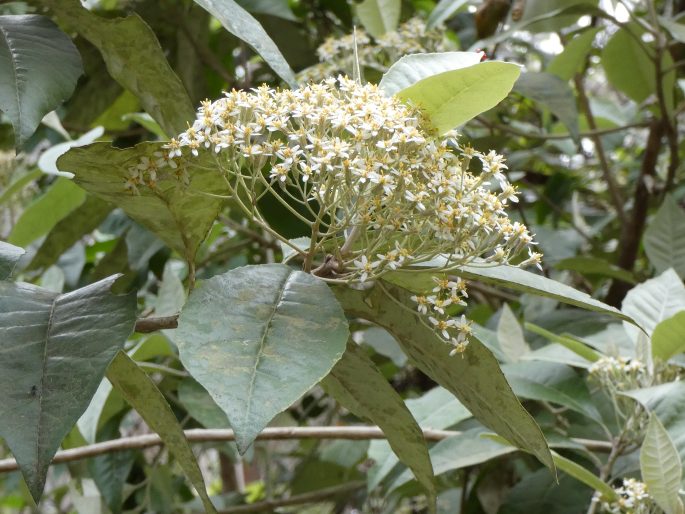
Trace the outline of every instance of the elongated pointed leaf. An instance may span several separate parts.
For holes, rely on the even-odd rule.
[[[0,394],[3,399],[0,403],[0,434],[7,442],[19,464],[34,499],[38,500],[42,492],[49,463],[63,439],[87,407],[101,380],[109,363],[132,331],[135,320],[135,295],[114,296],[109,291],[117,277],[115,276],[66,294],[56,294],[28,284],[3,282],[0,286]]]
[[[97,143],[83,147],[71,149],[58,160],[59,169],[75,173],[74,181],[89,192],[121,208],[132,218],[153,232],[168,245],[189,260],[193,259],[198,247],[205,237],[222,206],[222,199],[203,194],[224,194],[224,184],[219,172],[210,167],[211,156],[187,160],[179,165],[179,169],[165,168],[164,173],[159,173],[157,187],[153,189],[142,185],[138,188],[139,194],[133,194],[125,189],[125,182],[129,176],[128,168],[137,165],[143,156],[153,158],[153,154],[162,150],[160,143],[145,143],[123,150],[114,148],[108,143]],[[175,175],[184,166],[190,179],[188,187]]]
[[[440,0],[431,13],[427,22],[427,29],[433,28],[439,25],[448,19],[460,9],[468,4],[468,0]]]
[[[451,130],[495,106],[508,95],[520,73],[520,67],[516,64],[494,61],[488,61],[467,67],[441,73],[427,77],[396,93],[399,98],[418,106],[423,110],[440,134]]]
[[[356,5],[356,13],[365,29],[374,37],[378,37],[388,32],[394,31],[399,23],[402,4],[401,0],[365,0]]]
[[[379,286],[367,291],[357,291],[350,288],[335,288],[336,295],[347,313],[373,322],[384,328],[394,336],[417,367],[457,397],[473,414],[480,421],[517,446],[532,453],[550,469],[554,469],[550,451],[539,427],[530,414],[526,411],[513,393],[492,353],[477,340],[473,340],[463,357],[449,358],[450,347],[442,342],[434,332],[419,321],[418,316],[399,309]],[[386,283],[385,288],[398,301],[411,306],[410,292]]]
[[[561,470],[597,491],[601,493],[603,497],[609,500],[614,500],[616,497],[616,493],[611,486],[602,480],[593,473],[575,462],[552,451],[552,456],[557,467]]]
[[[657,416],[653,413],[650,418],[640,453],[640,466],[643,480],[647,486],[650,494],[666,514],[683,514],[685,510],[683,503],[679,496],[682,476],[682,467],[679,455],[672,440]]]
[[[43,4],[48,6],[67,24],[75,29],[99,50],[106,64],[110,75],[139,99],[143,107],[160,125],[169,137],[181,132],[187,128],[186,124],[195,118],[194,108],[183,85],[168,63],[166,57],[154,32],[136,13],[124,18],[106,18],[99,16],[84,8],[78,0],[43,0]]]
[[[193,0],[213,16],[218,19],[226,30],[252,47],[277,74],[293,88],[297,85],[294,73],[278,48],[257,20],[242,7],[233,0]]]
[[[507,356],[508,362],[515,362],[531,351],[530,347],[525,340],[522,329],[516,317],[506,302],[503,306],[502,311],[497,328],[497,337],[501,351]]]
[[[114,386],[136,410],[152,430],[158,433],[167,448],[174,456],[186,475],[197,491],[207,512],[215,513],[216,511],[207,493],[202,474],[196,460],[189,443],[185,437],[183,430],[166,400],[150,377],[124,352],[118,352],[107,371],[107,377]]]
[[[218,405],[225,411],[236,434],[236,444],[243,454],[262,429],[279,413],[287,408],[328,374],[345,350],[349,332],[344,313],[326,284],[315,277],[280,264],[240,267],[200,283],[190,296],[182,311],[174,339],[178,346],[183,364],[197,381],[206,388]]]
[[[22,248],[0,241],[0,280],[6,280],[12,273],[17,263],[25,252]]]
[[[651,341],[652,356],[666,361],[678,353],[685,351],[685,309],[672,317],[662,321],[655,326]]]
[[[685,279],[685,224],[681,222],[685,217],[685,212],[671,195],[667,195],[659,209],[646,230],[643,239],[645,251],[651,263],[660,274],[669,268],[673,268],[680,277]]]
[[[78,51],[69,37],[65,34],[47,17],[38,15],[0,15],[0,109],[10,120],[14,128],[16,145],[21,147],[33,133],[44,116],[70,97],[82,72],[81,58]]]
[[[433,482],[433,470],[426,443],[420,427],[401,398],[390,385],[371,360],[356,343],[348,343],[345,353],[322,383],[327,392],[333,396],[344,406],[360,417],[367,418],[382,429],[390,446],[402,462],[411,469],[418,482],[425,488],[432,502],[435,503],[435,486]]]
[[[547,67],[546,71],[559,77],[567,81],[572,79],[575,73],[579,71],[592,47],[594,39],[601,27],[593,27],[586,30],[569,41],[566,45],[563,52],[552,59]]]

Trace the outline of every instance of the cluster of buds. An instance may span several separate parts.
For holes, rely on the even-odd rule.
[[[363,282],[422,263],[421,272],[432,271],[443,274],[462,265],[483,261],[485,265],[505,263],[527,248],[529,256],[522,264],[539,264],[540,255],[531,251],[532,238],[525,226],[509,219],[504,211],[509,202],[517,201],[515,188],[506,180],[504,159],[494,152],[480,153],[467,146],[461,146],[453,134],[438,137],[419,110],[383,93],[378,87],[341,77],[291,90],[271,89],[264,86],[250,92],[232,90],[215,102],[204,101],[192,126],[165,145],[165,154],[142,158],[139,164],[131,168],[127,187],[154,186],[161,169],[183,178],[184,161],[208,153],[226,185],[226,192],[248,217],[270,229],[255,206],[268,193],[311,229],[311,246],[305,252],[278,234],[273,234],[302,255],[308,272],[312,264],[327,263],[327,272],[321,278],[337,282]],[[462,304],[466,294],[463,282],[439,281],[437,289],[417,305],[443,337],[461,351],[466,346],[470,328],[467,322],[443,319],[445,306]],[[468,170],[473,161],[479,162],[481,170],[477,175]],[[432,266],[425,264],[438,258],[450,264]]]
[[[617,499],[613,501],[604,501],[601,503],[602,511],[608,514],[655,514],[661,511],[648,493],[646,484],[633,478],[623,479],[623,485],[614,489],[617,495]]]
[[[336,76],[340,74],[352,74],[355,66],[355,58],[359,59],[359,65],[363,68],[376,70],[382,73],[401,57],[408,54],[432,52],[441,52],[453,50],[449,42],[444,37],[444,31],[437,29],[427,30],[425,22],[421,18],[415,17],[400,25],[395,31],[387,32],[373,40],[363,29],[356,29],[355,33],[337,37],[330,37],[316,50],[320,63],[308,68],[301,72],[298,78],[304,82],[319,81],[327,77]]]
[[[647,365],[638,359],[628,359],[623,357],[604,356],[592,364],[589,370],[590,376],[595,380],[603,387],[609,390],[614,389],[617,391],[626,391],[647,386],[650,374]]]

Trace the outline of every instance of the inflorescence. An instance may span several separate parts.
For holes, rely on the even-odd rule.
[[[272,89],[264,86],[249,92],[233,90],[215,102],[204,101],[192,126],[165,145],[166,153],[143,159],[130,169],[127,187],[133,191],[142,185],[154,188],[161,172],[171,173],[187,183],[188,177],[182,161],[208,152],[214,158],[217,172],[224,178],[228,195],[253,220],[271,230],[255,206],[264,195],[271,195],[312,230],[309,249],[294,248],[304,258],[304,269],[334,282],[365,282],[422,263],[422,271],[439,272],[433,292],[414,298],[418,309],[441,337],[462,352],[470,335],[470,322],[451,318],[448,307],[462,305],[467,296],[464,281],[447,278],[446,272],[468,262],[505,263],[527,248],[530,256],[521,264],[539,264],[541,255],[531,251],[532,238],[525,226],[506,217],[506,204],[517,201],[516,190],[506,179],[504,159],[494,152],[482,153],[459,143],[453,134],[437,137],[419,110],[383,93],[378,87],[341,77],[291,90]],[[477,175],[468,170],[476,161],[481,169]],[[430,266],[437,258],[448,263]],[[293,245],[276,233],[284,244]]]

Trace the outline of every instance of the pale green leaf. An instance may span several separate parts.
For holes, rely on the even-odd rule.
[[[524,336],[523,331],[516,317],[509,306],[505,303],[502,309],[497,328],[497,337],[501,351],[506,355],[509,362],[515,362],[530,351],[530,347],[526,342]]]
[[[381,36],[387,32],[393,31],[397,28],[400,18],[402,4],[401,0],[364,0],[355,6],[357,15],[365,29],[375,38]]]
[[[640,466],[643,480],[647,487],[650,495],[667,514],[683,514],[685,510],[682,501],[679,496],[682,476],[682,467],[680,457],[668,433],[656,415],[652,413],[647,428],[640,453]]]
[[[218,19],[226,30],[252,47],[279,76],[293,88],[297,85],[294,73],[278,48],[257,20],[242,7],[233,0],[193,0],[213,16]]]
[[[238,447],[243,453],[273,417],[288,407],[325,376],[343,354],[349,333],[346,318],[327,285],[315,277],[280,264],[240,267],[200,283],[192,293],[182,311],[174,338],[179,348],[181,360],[196,380],[203,385],[226,414],[235,432]]]
[[[685,309],[673,316],[658,323],[654,329],[651,340],[652,357],[666,361],[678,353],[685,351]]]
[[[18,463],[33,497],[37,502],[42,492],[49,464],[62,441],[84,411],[98,387],[109,363],[132,331],[135,320],[135,295],[114,296],[109,291],[117,277],[112,277],[66,294],[53,293],[29,284],[0,282],[0,394],[4,400],[0,404],[0,435],[5,439]]]
[[[23,146],[36,129],[45,115],[59,106],[70,97],[82,72],[81,58],[78,51],[69,37],[65,34],[47,17],[38,15],[0,15],[0,109],[9,119],[14,129],[17,148]]]
[[[215,402],[206,390],[199,383],[192,379],[188,378],[183,380],[178,387],[178,392],[179,400],[187,410],[190,415],[207,428],[214,428],[223,429],[230,428],[227,416]]]
[[[526,322],[524,327],[528,330],[544,337],[550,341],[563,346],[584,359],[590,363],[595,362],[601,358],[601,355],[582,341],[579,340],[567,335],[557,335],[534,324]]]
[[[84,8],[78,0],[43,0],[43,4],[47,5],[66,24],[77,31],[100,51],[111,76],[139,99],[142,106],[159,124],[167,135],[175,135],[185,130],[188,123],[195,119],[194,108],[182,83],[170,66],[154,32],[139,15],[133,14],[125,18],[104,18]]]
[[[12,229],[8,241],[13,244],[24,247],[49,232],[58,222],[82,204],[86,197],[85,192],[70,180],[60,176],[44,194],[33,201],[23,213]]]
[[[533,454],[550,469],[554,468],[547,444],[538,426],[513,393],[492,353],[477,340],[473,339],[463,357],[448,357],[451,347],[440,340],[435,332],[418,321],[418,315],[400,308],[389,298],[388,293],[399,302],[408,306],[412,304],[409,291],[387,284],[382,288],[378,286],[364,292],[340,287],[335,289],[336,295],[348,314],[369,320],[388,330],[397,340],[410,358],[418,368],[456,396],[467,409],[481,422],[519,447]]]
[[[6,187],[0,194],[0,206],[13,198],[17,193],[21,191],[29,184],[41,177],[42,174],[40,170],[36,168],[20,176]]]
[[[361,348],[356,343],[348,343],[345,353],[322,382],[323,387],[344,406],[360,417],[368,419],[382,429],[391,448],[401,461],[411,469],[417,479],[428,492],[431,502],[435,502],[435,486],[433,482],[433,469],[421,428],[410,412],[402,399],[389,384],[387,380]]]
[[[461,125],[483,112],[488,110],[500,103],[510,92],[521,71],[520,67],[515,64],[496,61],[487,61],[475,65],[430,76],[397,93],[398,97],[402,100],[416,105],[423,110],[439,133],[444,133]]]
[[[0,280],[4,280],[10,277],[18,261],[26,253],[23,249],[14,245],[0,241]]]
[[[643,236],[643,242],[647,256],[651,264],[655,267],[657,272],[660,273],[672,267],[681,278],[685,278],[685,223],[682,222],[685,217],[685,211],[678,204],[672,195],[666,195],[662,204],[654,217],[650,222]]]
[[[220,210],[223,203],[223,199],[206,195],[220,195],[224,193],[225,185],[219,173],[210,167],[212,156],[206,155],[180,163],[177,170],[166,168],[165,172],[158,174],[157,188],[153,189],[146,186],[139,186],[139,194],[133,194],[125,189],[125,182],[129,177],[128,168],[137,165],[143,155],[152,158],[154,153],[163,151],[161,143],[142,143],[133,148],[121,149],[114,148],[108,143],[96,143],[83,147],[71,149],[58,160],[59,169],[67,169],[75,173],[74,181],[89,192],[121,208],[132,218],[147,228],[172,248],[176,250],[187,260],[192,261],[200,244],[204,239]],[[185,166],[190,180],[188,187],[176,177],[175,173]]]
[[[468,0],[440,0],[431,13],[427,21],[427,31],[441,24],[460,10],[460,9],[468,4]]]
[[[201,472],[192,450],[178,421],[171,408],[164,397],[150,377],[124,352],[118,352],[107,371],[107,377],[115,388],[122,394],[129,403],[140,415],[151,429],[155,431],[164,442],[166,447],[176,460],[198,493],[207,512],[217,513],[208,495]]]
[[[575,271],[583,275],[597,275],[614,278],[632,284],[636,284],[636,279],[632,273],[603,259],[587,256],[576,256],[563,259],[553,264],[554,268],[561,271],[566,270]]]
[[[581,70],[592,47],[593,42],[601,27],[591,27],[576,36],[567,43],[563,51],[552,60],[547,67],[547,72],[557,76],[566,81],[571,80],[576,73]]]
[[[685,25],[681,23],[677,22],[672,19],[663,16],[659,18],[661,25],[669,31],[673,37],[675,39],[680,42],[685,42]]]
[[[557,468],[602,494],[603,497],[609,500],[613,500],[617,497],[613,488],[593,473],[575,462],[558,454],[552,450],[552,455]]]

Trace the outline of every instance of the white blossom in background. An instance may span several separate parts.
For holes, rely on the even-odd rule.
[[[661,511],[647,491],[647,487],[644,483],[632,478],[623,479],[623,485],[614,489],[618,498],[614,501],[602,501],[601,506],[603,512],[609,514],[655,514]]]
[[[165,145],[164,153],[146,157],[130,169],[126,187],[134,193],[139,186],[154,187],[164,171],[189,183],[183,160],[194,159],[201,152],[213,156],[217,171],[225,180],[227,193],[243,210],[245,215],[266,226],[255,206],[262,195],[271,195],[295,216],[312,228],[311,248],[298,251],[306,262],[304,268],[327,280],[346,283],[370,281],[421,264],[422,270],[440,272],[432,291],[415,299],[418,308],[439,336],[461,353],[466,347],[471,330],[469,321],[452,319],[449,310],[465,305],[466,285],[462,280],[446,280],[445,273],[461,265],[482,260],[484,265],[505,263],[526,249],[530,252],[524,264],[539,264],[541,255],[531,251],[532,238],[525,226],[508,218],[504,208],[517,196],[514,188],[506,181],[504,159],[494,152],[483,154],[459,143],[454,133],[438,137],[419,110],[387,95],[375,85],[363,84],[341,77],[291,90],[271,89],[265,86],[251,91],[231,91],[215,102],[203,102],[191,127]],[[478,175],[468,170],[477,161],[482,171]]]

